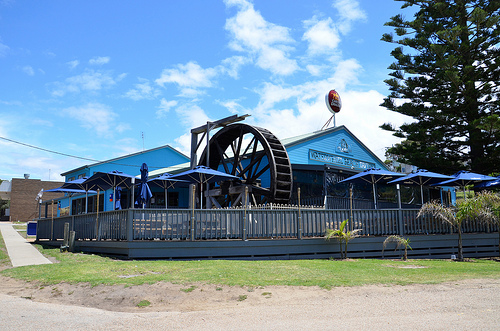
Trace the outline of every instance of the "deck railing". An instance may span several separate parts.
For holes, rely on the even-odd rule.
[[[37,240],[58,240],[64,238],[64,224],[69,223],[70,231],[75,231],[75,240],[183,240],[232,239],[293,238],[319,237],[324,236],[326,229],[338,229],[342,221],[350,218],[349,229],[361,229],[360,235],[371,236],[433,234],[445,234],[452,233],[454,229],[435,220],[429,216],[417,218],[418,209],[385,209],[373,210],[357,209],[351,211],[347,209],[337,210],[313,208],[253,209],[219,209],[199,210],[175,209],[134,209],[96,213],[38,220],[37,233]],[[464,233],[497,231],[497,226],[482,224],[475,222],[466,222],[463,226]]]

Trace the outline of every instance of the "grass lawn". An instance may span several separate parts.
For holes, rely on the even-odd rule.
[[[38,281],[44,284],[56,284],[61,282],[76,283],[84,282],[92,285],[105,284],[121,284],[130,285],[151,284],[162,281],[184,284],[199,282],[209,284],[237,286],[264,286],[275,285],[298,286],[319,286],[325,288],[341,286],[356,286],[368,284],[404,284],[423,283],[429,284],[475,278],[500,278],[500,263],[490,260],[479,259],[468,262],[456,262],[448,260],[410,260],[406,262],[390,260],[362,259],[341,261],[337,260],[299,260],[253,261],[210,260],[196,261],[138,260],[119,260],[90,254],[74,253],[61,253],[58,249],[38,247],[44,255],[55,257],[60,263],[12,268],[1,271],[2,275],[30,281]]]
[[[9,264],[10,260],[8,256],[5,244],[3,240],[3,238],[0,232],[0,266],[5,266]]]

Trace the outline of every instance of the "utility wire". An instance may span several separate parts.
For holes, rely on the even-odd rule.
[[[89,161],[99,163],[105,163],[124,166],[137,167],[142,167],[139,165],[135,165],[123,164],[112,162],[108,162],[94,159],[77,156],[65,153],[55,151],[36,146],[21,142],[10,139],[3,137],[0,136],[0,139],[27,147],[47,152],[55,154],[73,158]],[[150,168],[154,168],[159,169],[165,167],[157,167],[147,166]]]

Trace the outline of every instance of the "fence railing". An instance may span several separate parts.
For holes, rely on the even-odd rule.
[[[176,209],[134,209],[96,213],[38,220],[37,233],[37,240],[59,240],[64,238],[64,224],[69,223],[70,231],[75,231],[75,240],[184,240],[227,239],[300,238],[324,236],[326,229],[338,229],[342,221],[350,218],[349,229],[361,229],[360,234],[374,236],[432,234],[447,234],[455,231],[451,227],[435,220],[430,216],[417,218],[418,209],[381,209],[377,210],[353,209],[336,210],[317,208],[253,209],[220,209],[198,210]],[[497,226],[471,222],[465,222],[462,227],[464,233],[497,231]]]

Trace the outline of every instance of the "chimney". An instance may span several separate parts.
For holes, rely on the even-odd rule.
[[[29,179],[30,175],[31,174],[24,174],[24,178],[27,179]]]

